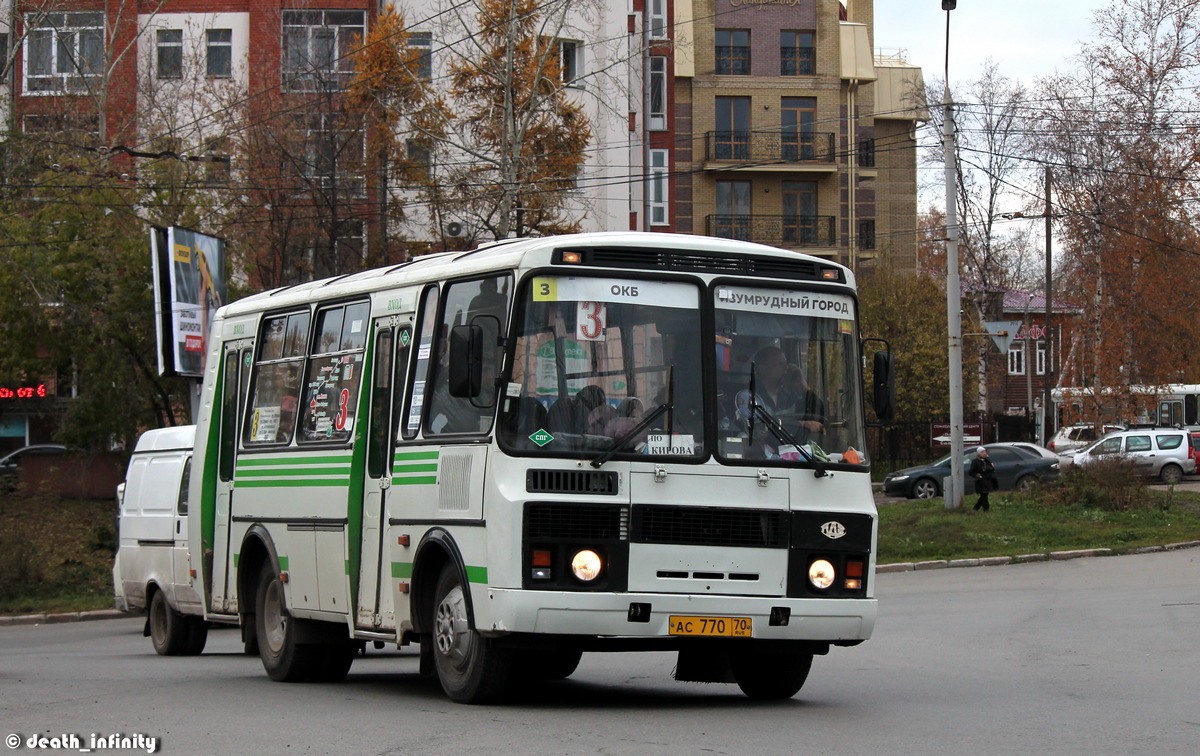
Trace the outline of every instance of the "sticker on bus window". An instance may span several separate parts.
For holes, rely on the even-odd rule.
[[[577,306],[576,329],[576,341],[604,341],[606,337],[606,327],[607,309],[604,303],[595,301],[580,301]]]
[[[252,437],[254,441],[269,442],[275,441],[280,427],[281,408],[276,406],[267,406],[255,409],[252,421]]]
[[[694,435],[690,434],[674,434],[668,438],[665,434],[647,435],[644,453],[652,455],[695,455]]]

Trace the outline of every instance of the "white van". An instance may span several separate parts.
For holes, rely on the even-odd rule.
[[[147,431],[139,439],[130,461],[125,481],[117,488],[119,545],[113,570],[115,608],[124,612],[148,611],[144,634],[151,637],[155,650],[161,655],[187,655],[201,653],[206,642],[208,625],[204,622],[200,593],[193,587],[188,554],[188,485],[196,426],[178,426]]]

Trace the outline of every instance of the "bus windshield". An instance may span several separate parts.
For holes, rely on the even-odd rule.
[[[847,294],[720,285],[714,289],[718,416],[718,455],[728,462],[774,460],[785,462],[867,464],[853,298]]]
[[[515,451],[590,456],[640,454],[685,459],[697,458],[705,454],[701,356],[700,290],[694,283],[577,276],[537,276],[527,284],[517,310],[515,346],[498,435],[504,444]]]

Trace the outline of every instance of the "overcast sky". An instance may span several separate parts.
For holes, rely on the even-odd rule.
[[[956,10],[950,12],[950,79],[952,83],[964,83],[979,77],[985,60],[990,57],[996,61],[1001,75],[1031,83],[1033,78],[1072,68],[1069,58],[1079,50],[1079,41],[1091,39],[1092,12],[1109,4],[1110,0],[959,0]],[[922,68],[926,81],[942,77],[945,65],[946,11],[941,10],[941,0],[874,0],[875,20],[875,47],[885,50],[907,49],[907,61]]]

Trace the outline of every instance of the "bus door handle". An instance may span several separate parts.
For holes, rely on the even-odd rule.
[[[386,476],[380,478],[379,486],[381,490],[386,490],[390,488],[391,484],[391,478]]]

